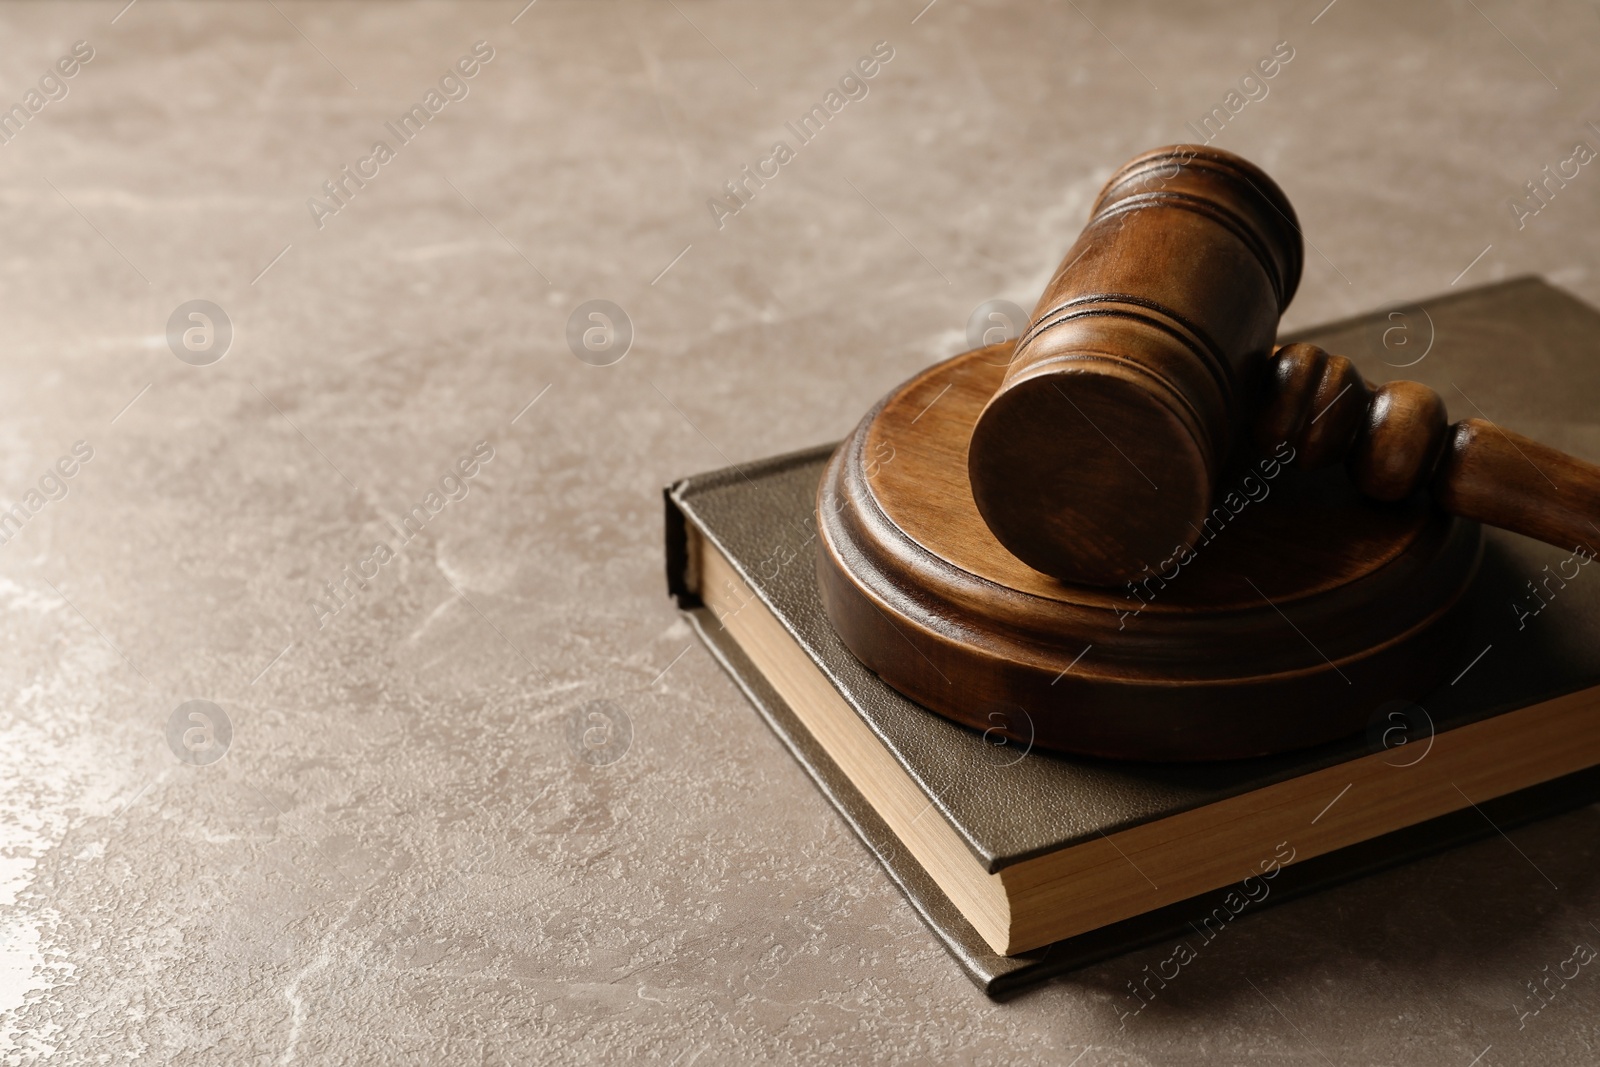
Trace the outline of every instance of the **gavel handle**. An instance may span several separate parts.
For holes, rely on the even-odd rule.
[[[1315,468],[1344,459],[1355,487],[1378,500],[1399,501],[1427,486],[1436,502],[1449,513],[1516,532],[1568,550],[1583,549],[1593,557],[1600,542],[1600,467],[1475,417],[1448,425],[1444,402],[1436,392],[1416,382],[1398,381],[1374,388],[1362,378],[1349,360],[1304,343],[1281,347],[1272,358],[1257,431],[1257,444],[1269,452],[1285,442],[1295,449],[1294,465]]]
[[[1569,550],[1584,548],[1591,557],[1600,541],[1600,467],[1474,417],[1454,424],[1429,486],[1436,501],[1449,513],[1509,530]]]

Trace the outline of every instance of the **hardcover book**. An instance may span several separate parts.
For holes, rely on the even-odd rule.
[[[1495,530],[1487,531],[1484,561],[1463,609],[1468,620],[1445,686],[1421,700],[1374,707],[1366,734],[1308,750],[1260,759],[1185,765],[1126,763],[1055,754],[948,722],[896,693],[853,658],[828,625],[815,578],[817,486],[830,446],[683,479],[666,490],[668,587],[711,651],[973,980],[997,997],[1049,976],[1184,932],[1196,937],[1270,904],[1600,797],[1600,568],[1588,567],[1600,539],[1563,551]],[[1321,327],[1298,336],[1350,357],[1374,381],[1409,376],[1434,385],[1461,406],[1592,459],[1600,452],[1600,428],[1584,410],[1600,392],[1600,362],[1590,357],[1600,312],[1538,279],[1523,278]],[[1554,397],[1531,390],[1538,381],[1562,386]]]

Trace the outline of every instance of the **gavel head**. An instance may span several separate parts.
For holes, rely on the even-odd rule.
[[[1156,568],[1199,537],[1219,474],[1237,444],[1249,440],[1248,423],[1280,318],[1298,284],[1304,255],[1294,211],[1277,185],[1252,163],[1219,149],[1179,145],[1147,152],[1124,165],[1100,192],[1087,226],[1047,286],[1016,346],[1006,376],[976,423],[967,457],[971,488],[980,514],[1000,542],[1028,565],[1069,583],[1114,585]]]

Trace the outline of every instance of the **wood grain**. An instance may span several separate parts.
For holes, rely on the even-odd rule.
[[[1381,701],[1420,696],[1439,680],[1451,611],[1476,568],[1481,534],[1472,520],[1494,523],[1574,550],[1600,543],[1600,469],[1477,419],[1449,426],[1442,399],[1416,382],[1370,385],[1349,359],[1303,342],[1271,349],[1278,319],[1299,282],[1302,241],[1287,197],[1257,167],[1223,150],[1179,145],[1138,156],[1111,177],[1016,343],[968,352],[909,380],[876,407],[835,455],[819,491],[820,583],[831,621],[851,650],[895,688],[950,718],[1048,747],[1128,759],[1229,759],[1313,744],[1356,730]]]
[[[1118,169],[1098,197],[1085,228],[1048,284],[970,436],[966,472],[979,514],[1007,552],[1044,574],[1079,585],[1115,586],[1157,569],[1172,548],[1196,545],[1230,466],[1288,443],[1306,470],[1345,464],[1356,486],[1375,499],[1398,503],[1429,487],[1436,503],[1460,516],[1499,525],[1570,550],[1600,542],[1600,468],[1476,419],[1448,427],[1442,401],[1430,389],[1402,381],[1374,389],[1348,359],[1304,343],[1271,352],[1277,321],[1298,286],[1302,252],[1298,225],[1285,194],[1251,163],[1220,149],[1179,144],[1141,155]]]
[[[1262,171],[1232,153],[1190,144],[1148,152],[1122,167],[1102,189],[1083,232],[1044,291],[1004,378],[973,430],[968,471],[978,509],[1002,545],[1037,570],[1076,584],[1116,585],[1155,565],[1177,544],[1192,544],[1243,427],[1261,367],[1269,357],[1278,319],[1298,284],[1302,255],[1297,223],[1286,197]]]
[[[1482,419],[1470,418],[1451,426],[1441,462],[1431,481],[1434,497],[1452,513],[1502,527],[1569,550],[1583,549],[1592,559],[1600,542],[1600,468]]]
[[[997,729],[1024,744],[1119,758],[1166,760],[1237,758],[1313,744],[1359,730],[1383,701],[1421,696],[1441,679],[1453,628],[1450,613],[1477,565],[1480,530],[1414,500],[1395,505],[1364,501],[1337,467],[1311,472],[1291,470],[1285,459],[1225,470],[1217,503],[1191,548],[1174,545],[1154,567],[1120,589],[1069,585],[1044,575],[1007,553],[979,514],[967,480],[964,446],[988,396],[1004,376],[1006,345],[967,353],[918,375],[886,397],[836,452],[819,489],[819,582],[830,620],[851,651],[893,687],[935,711],[981,730]]]
[[[1296,445],[1298,463],[1309,468],[1345,461],[1354,486],[1378,500],[1399,501],[1413,497],[1426,485],[1434,501],[1451,514],[1497,526],[1570,550],[1584,549],[1591,557],[1600,541],[1600,468],[1477,417],[1449,425],[1444,401],[1434,390],[1415,382],[1396,381],[1375,389],[1358,376],[1349,361],[1302,342],[1280,348],[1271,361],[1255,438],[1259,447],[1280,436]]]

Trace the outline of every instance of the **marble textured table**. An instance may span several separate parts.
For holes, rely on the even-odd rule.
[[[0,1059],[13,1063],[744,1062],[1536,1064],[1600,1059],[1600,973],[1590,966],[1538,1003],[1527,990],[1600,935],[1596,810],[1584,810],[1240,921],[1136,1016],[1127,987],[1163,950],[1120,958],[1000,1005],[977,994],[678,619],[663,590],[659,487],[675,476],[841,437],[882,390],[966,342],[969,315],[988,299],[1030,305],[1112,167],[1142,148],[1184,139],[1216,107],[1215,143],[1257,159],[1290,191],[1313,245],[1290,328],[1530,270],[1600,302],[1600,174],[1586,164],[1539,202],[1524,186],[1600,140],[1600,18],[1579,2],[1181,4],[821,3],[172,4],[112,2],[0,7],[0,106],[20,105],[0,150],[0,509],[23,509],[0,533]],[[1531,381],[1512,425],[1600,459],[1590,398]],[[842,103],[806,140],[789,129],[833,91]],[[1239,83],[1281,41],[1293,55],[1269,81]],[[623,308],[624,323],[571,316],[591,299]],[[873,77],[840,82],[879,46]]]

